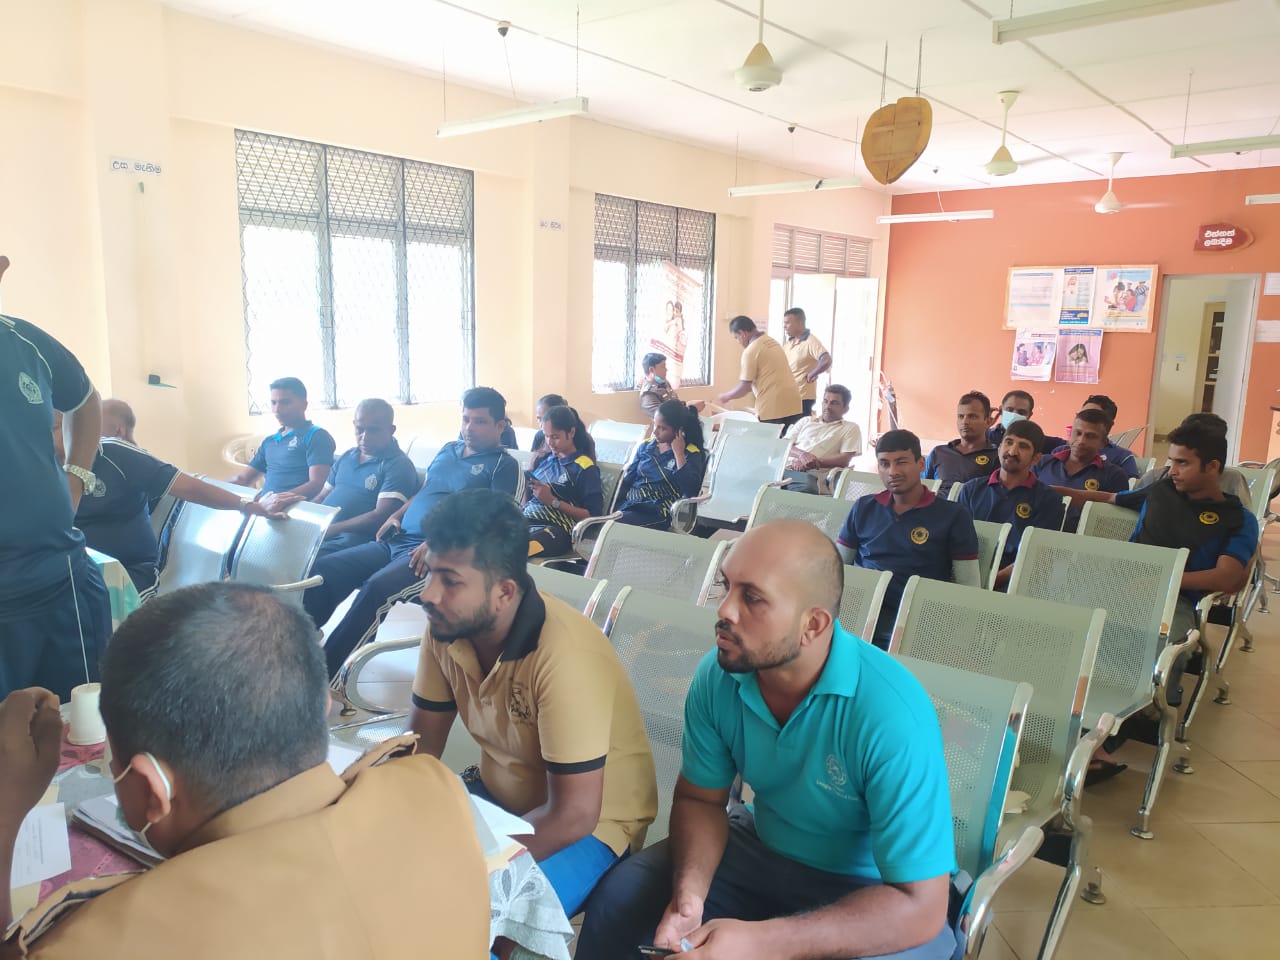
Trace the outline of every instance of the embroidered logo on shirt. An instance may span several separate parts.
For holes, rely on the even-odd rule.
[[[292,450],[296,449],[298,445],[298,436],[292,437],[287,445],[287,449]]]
[[[985,454],[981,454],[974,458],[974,464],[981,466],[986,466],[991,462],[989,456]]]
[[[843,767],[838,758],[833,754],[829,754],[825,763],[825,768],[827,777],[831,784],[837,787],[842,786],[847,782],[847,775]]]
[[[672,459],[666,462],[665,468],[668,470],[676,470],[676,460]]]
[[[370,491],[374,491],[378,485],[377,477],[374,475],[370,475],[365,479],[364,484],[365,488]]]
[[[478,476],[484,472],[484,468],[483,464],[477,463],[470,468],[470,472],[472,476]]]
[[[1099,489],[1099,481],[1095,478],[1089,478],[1084,483],[1084,490],[1095,491]]]
[[[1031,516],[1032,510],[1031,505],[1025,502],[1021,502],[1015,508],[1015,514],[1022,519],[1027,519]]]
[[[1204,525],[1213,525],[1218,523],[1220,518],[1217,512],[1210,511],[1204,511],[1199,516],[1199,522]]]
[[[90,495],[95,498],[101,498],[105,497],[107,490],[106,484],[102,479],[95,476],[95,482],[91,490],[88,491]]]
[[[912,542],[918,545],[922,545],[926,543],[929,538],[929,532],[926,528],[921,526],[911,530],[910,534],[910,538]]]
[[[532,722],[533,712],[530,704],[522,685],[518,683],[513,683],[508,693],[508,711],[513,721],[527,724]]]
[[[41,390],[37,382],[26,373],[20,371],[18,377],[18,386],[20,391],[28,402],[32,404],[41,404],[44,398]]]

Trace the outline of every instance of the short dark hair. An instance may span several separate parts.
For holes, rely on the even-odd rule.
[[[464,409],[487,409],[495,421],[506,420],[506,401],[502,394],[492,387],[473,387],[464,392],[461,403]]]
[[[1225,468],[1228,448],[1225,433],[1221,433],[1211,426],[1204,424],[1189,424],[1185,422],[1169,432],[1168,439],[1169,444],[1183,447],[1195,452],[1201,463],[1202,471],[1211,462],[1217,461],[1219,473]]]
[[[542,418],[542,424],[548,423],[558,430],[565,431],[573,430],[575,450],[580,454],[584,454],[594,460],[596,456],[595,441],[575,409],[566,405],[553,406],[545,412]],[[544,444],[531,464],[535,465],[551,453],[550,448]]]
[[[242,583],[212,582],[187,587],[153,598],[129,616],[116,631],[102,658],[100,707],[114,749],[124,762],[140,752],[151,752],[171,765],[201,804],[215,815],[324,762],[328,746],[328,678],[317,629],[302,609],[284,602],[270,588]]]
[[[540,405],[549,408],[557,406],[568,406],[568,401],[562,395],[556,394],[547,394],[539,398],[535,406]]]
[[[642,370],[646,374],[655,367],[667,360],[666,355],[656,352],[651,352],[644,355],[642,362]]]
[[[801,307],[792,307],[784,311],[784,318],[787,316],[797,316],[802,324],[807,324],[807,320],[805,312]]]
[[[1035,453],[1039,454],[1044,448],[1045,436],[1043,429],[1036,423],[1028,419],[1016,421],[1005,430],[1005,437],[1012,436],[1028,440],[1032,443]]]
[[[305,386],[301,380],[295,377],[284,377],[272,381],[269,385],[270,390],[288,391],[304,401],[307,399],[307,391]]]
[[[1087,397],[1084,405],[1087,406],[1091,404],[1100,408],[1102,412],[1106,414],[1109,419],[1108,429],[1113,426],[1118,415],[1118,406],[1109,396],[1100,394]]]
[[[975,402],[980,403],[983,409],[985,416],[989,417],[991,413],[991,403],[988,397],[983,393],[976,390],[972,390],[962,395],[958,402],[958,406],[966,406]]]
[[[742,332],[754,332],[757,328],[755,322],[750,318],[744,315],[740,315],[734,317],[729,324],[729,331],[734,334]]]
[[[908,430],[902,429],[889,430],[880,436],[875,445],[875,451],[877,455],[908,450],[918,459],[922,457],[920,440],[917,435]]]
[[[1225,437],[1228,427],[1226,421],[1218,415],[1208,412],[1190,413],[1179,426],[1199,426],[1219,432]]]
[[[510,495],[489,489],[471,489],[448,495],[432,509],[422,524],[422,535],[432,553],[471,549],[473,553],[472,565],[485,574],[487,584],[491,586],[500,579],[512,579],[523,591],[532,588],[527,568],[528,548],[528,522]]]
[[[1079,420],[1092,425],[1103,427],[1105,431],[1111,424],[1108,420],[1107,415],[1100,410],[1090,409],[1082,409],[1075,414],[1074,419]]]
[[[1017,389],[1006,392],[1001,401],[1001,408],[1011,398],[1020,398],[1026,400],[1031,411],[1034,412],[1034,396],[1025,390]]]
[[[841,397],[843,403],[847,406],[851,403],[851,391],[845,386],[838,384],[830,384],[824,389],[824,393],[834,393]]]
[[[669,426],[683,433],[686,443],[692,443],[704,451],[706,449],[702,424],[696,408],[676,399],[662,402],[656,411]]]

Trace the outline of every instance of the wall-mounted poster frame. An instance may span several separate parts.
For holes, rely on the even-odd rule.
[[[1158,272],[1157,265],[1112,265],[1098,267],[1094,285],[1094,300],[1090,326],[1119,333],[1124,332],[1146,333],[1152,330],[1152,318]]]

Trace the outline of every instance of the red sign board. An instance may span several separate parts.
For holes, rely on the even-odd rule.
[[[1253,235],[1248,229],[1227,223],[1216,223],[1199,226],[1194,249],[1198,251],[1217,252],[1240,249],[1253,243]]]

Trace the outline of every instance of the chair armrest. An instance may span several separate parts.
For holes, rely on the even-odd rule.
[[[1207,620],[1210,609],[1217,603],[1228,599],[1229,595],[1217,592],[1207,594],[1196,604],[1195,611],[1195,618],[1197,627],[1202,629]]]
[[[1176,660],[1185,654],[1194,650],[1200,644],[1200,630],[1191,629],[1185,640],[1177,644],[1171,640],[1159,654],[1153,672],[1154,702],[1162,711],[1169,707],[1166,697],[1166,691],[1169,674]]]
[[[578,522],[573,526],[571,534],[573,547],[578,547],[584,538],[587,531],[595,526],[600,525],[612,520],[616,520],[624,516],[620,510],[609,514],[597,517],[588,517]]]
[[[825,481],[829,490],[833,493],[842,474],[851,468],[845,467],[836,467],[831,469],[826,473]]]
[[[783,478],[776,481],[768,482],[765,486],[772,487],[782,488],[789,485],[793,482],[794,478]]]
[[[1069,758],[1064,780],[1061,814],[1068,828],[1074,832],[1077,828],[1080,799],[1089,765],[1093,757],[1116,725],[1116,717],[1110,713],[1103,713],[1094,727],[1078,741]]]
[[[711,495],[709,492],[694,497],[678,499],[670,507],[671,529],[676,532],[690,534],[696,523],[696,505],[710,501]],[[683,524],[679,523],[680,512],[691,507],[695,508],[692,513],[690,522]]]
[[[323,585],[324,581],[323,577],[318,575],[314,575],[303,580],[284,584],[275,584],[271,585],[271,590],[281,593],[288,593],[299,592],[319,586]]]
[[[375,657],[384,653],[416,647],[421,643],[421,636],[401,639],[373,642],[358,648],[349,655],[339,670],[333,685],[336,697],[344,702],[367,712],[377,714],[388,714],[395,711],[395,707],[383,707],[364,700],[357,694],[358,678],[364,667]]]
[[[1032,825],[1027,827],[1011,846],[976,878],[971,888],[965,908],[961,912],[959,923],[962,932],[966,938],[964,957],[968,960],[976,960],[982,947],[982,943],[991,920],[992,901],[1004,883],[1033,857],[1043,842],[1044,832],[1040,827]]]

